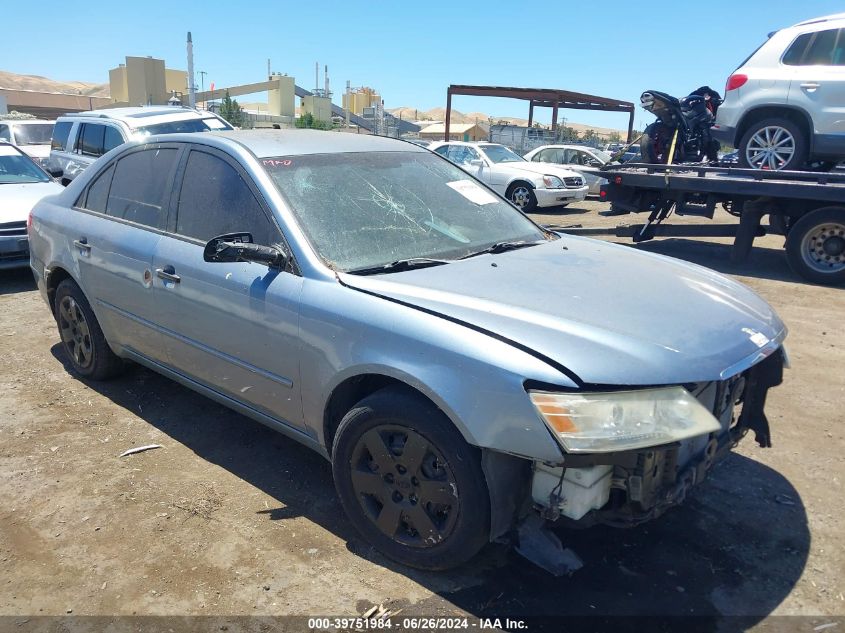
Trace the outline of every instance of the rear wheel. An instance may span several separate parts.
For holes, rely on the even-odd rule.
[[[645,130],[640,140],[640,151],[642,158],[642,162],[652,164],[666,164],[673,136],[675,131],[660,123],[652,123]],[[676,145],[675,155],[678,156],[677,140]]]
[[[537,208],[537,200],[532,187],[528,183],[522,182],[515,182],[508,188],[506,196],[514,205],[524,212],[530,212]]]
[[[806,279],[821,284],[845,284],[845,207],[826,207],[813,211],[802,217],[790,226],[786,242],[786,250],[789,263],[794,272]]]
[[[343,419],[338,429],[332,457],[335,483],[341,502],[352,523],[366,539],[385,555],[406,565],[424,569],[445,569],[457,566],[473,557],[489,539],[489,507],[488,494],[476,449],[469,446],[447,418],[429,401],[408,389],[389,387],[375,393],[358,403]]]
[[[122,370],[123,364],[120,358],[116,356],[110,348],[83,292],[74,281],[67,279],[59,284],[55,297],[55,316],[64,351],[74,371],[81,376],[95,380],[104,380],[116,375]]]
[[[758,122],[752,125],[741,138],[738,149],[738,159],[741,167],[758,169],[779,170],[799,170],[804,168],[807,158],[807,140],[804,133],[796,123],[784,118],[770,118]]]

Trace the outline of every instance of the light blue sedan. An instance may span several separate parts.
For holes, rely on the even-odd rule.
[[[781,381],[786,328],[766,303],[747,288],[707,269],[591,239],[557,235],[541,228],[488,187],[435,153],[399,140],[328,132],[273,130],[158,136],[111,150],[58,195],[41,200],[31,215],[31,264],[40,290],[56,318],[63,348],[76,374],[95,381],[115,376],[132,359],[293,438],[331,459],[338,494],[352,524],[385,555],[409,565],[437,570],[463,564],[487,542],[529,539],[541,519],[631,525],[654,517],[678,502],[750,428],[762,446],[770,445],[764,407],[767,390]]]

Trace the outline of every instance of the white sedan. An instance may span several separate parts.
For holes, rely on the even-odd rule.
[[[583,176],[571,170],[552,165],[529,162],[503,145],[491,143],[474,143],[450,141],[431,144],[429,149],[445,157],[504,196],[520,209],[527,212],[539,207],[564,206],[569,203],[584,200],[588,192],[588,187]]]
[[[56,182],[27,155],[15,146],[4,142],[0,142],[0,269],[27,267],[29,263],[29,246],[27,232],[27,222],[29,214],[35,203],[45,196],[61,193],[65,188]]]
[[[600,187],[606,181],[596,173],[600,168],[611,160],[611,154],[601,150],[586,146],[557,144],[541,146],[525,154],[524,158],[529,161],[538,163],[559,165],[573,170],[583,175],[589,187],[589,195],[600,195]]]

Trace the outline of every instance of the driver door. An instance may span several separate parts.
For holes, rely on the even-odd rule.
[[[284,244],[283,236],[251,177],[228,155],[213,149],[193,147],[185,156],[181,169],[182,176],[174,190],[173,215],[168,232],[160,241],[153,258],[154,291],[161,325],[164,329],[169,364],[179,373],[251,408],[297,428],[303,428],[299,383],[298,355],[299,347],[298,324],[302,278],[290,272],[274,270],[256,263],[208,263],[203,260],[204,244],[213,237],[231,232],[250,232],[255,243],[266,245]]]

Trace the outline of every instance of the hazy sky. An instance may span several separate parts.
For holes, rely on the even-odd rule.
[[[66,80],[107,83],[108,69],[122,63],[125,55],[163,57],[168,67],[186,69],[185,32],[193,31],[195,70],[206,71],[205,87],[213,81],[216,88],[264,80],[269,57],[272,70],[293,75],[301,87],[313,89],[315,64],[327,65],[337,104],[347,79],[355,86],[370,85],[382,93],[386,107],[411,106],[422,110],[445,105],[445,90],[450,83],[567,89],[636,102],[644,89],[658,89],[681,96],[706,83],[722,92],[726,77],[773,31],[806,19],[845,10],[842,0],[722,0],[626,2],[617,0],[540,2],[536,1],[376,2],[181,2],[158,0],[72,3],[43,0],[36,3],[15,3],[0,39],[0,70]],[[484,111],[496,116],[527,117],[527,103],[509,100],[456,97],[453,106],[460,111]],[[587,124],[624,127],[627,115],[564,110],[560,115]],[[651,117],[637,108],[637,128]],[[538,120],[550,122],[551,110],[538,110]],[[267,96],[259,94],[241,100],[262,102]]]

